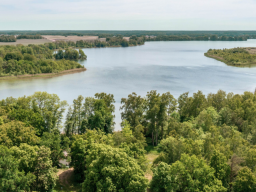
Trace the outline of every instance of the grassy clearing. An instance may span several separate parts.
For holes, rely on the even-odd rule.
[[[25,45],[34,44],[40,44],[49,43],[53,41],[46,39],[17,39],[17,41],[15,42],[0,42],[0,45],[15,45],[15,46],[19,44]]]
[[[80,192],[81,190],[81,184],[76,182],[74,178],[74,169],[72,168],[68,168],[70,169],[59,169],[58,171],[59,181],[58,179],[57,184],[54,190],[56,192]]]
[[[150,182],[152,179],[153,174],[152,170],[152,166],[155,159],[159,156],[159,151],[158,153],[157,148],[156,146],[148,145],[149,146],[145,147],[145,149],[147,152],[146,157],[149,162],[149,166],[147,171],[146,172],[145,176]]]

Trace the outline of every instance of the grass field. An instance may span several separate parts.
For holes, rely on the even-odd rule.
[[[51,40],[45,39],[17,39],[17,41],[15,42],[0,42],[0,45],[15,45],[20,44],[24,45],[33,44],[42,44],[52,42]]]
[[[43,35],[44,38],[51,41],[80,41],[78,40],[92,41],[99,40],[98,36],[63,36],[47,35]]]

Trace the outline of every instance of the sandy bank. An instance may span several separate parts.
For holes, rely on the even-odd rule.
[[[30,74],[14,76],[10,76],[0,77],[0,80],[4,80],[19,79],[29,79],[34,78],[32,79],[37,78],[48,78],[52,77],[61,76],[63,75],[76,73],[85,71],[88,69],[84,68],[76,68],[78,69],[73,69],[62,71],[58,73],[46,73],[36,74],[34,75]]]

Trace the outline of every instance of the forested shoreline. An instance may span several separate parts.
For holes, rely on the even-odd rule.
[[[238,66],[247,66],[251,65],[256,64],[256,48],[234,48],[232,49],[209,49],[205,54],[205,56],[210,57],[223,62],[227,64],[227,65]]]
[[[31,45],[25,46],[21,45],[13,46],[5,45],[7,46],[0,46],[0,77],[13,76],[25,75],[29,74],[31,75],[49,73],[58,73],[67,70],[81,68],[85,67],[78,63],[74,60],[81,59],[86,59],[87,57],[81,49],[79,51],[66,48],[64,56],[65,57],[53,59],[55,58],[54,50],[50,49],[49,45]]]
[[[236,36],[230,36],[222,35],[224,36],[212,35],[204,35],[198,36],[180,35],[160,35],[158,36],[148,36],[146,39],[146,41],[247,41],[247,40],[252,38],[252,37],[248,35]],[[256,38],[256,36],[253,36],[253,38]]]
[[[248,36],[251,38],[256,38],[256,31],[223,31],[181,31],[177,30],[169,31],[164,31],[136,30],[47,30],[29,31],[11,30],[7,30],[5,31],[1,31],[0,33],[4,35],[18,35],[16,34],[23,35],[59,35],[68,36],[72,35],[83,36],[99,36],[100,38],[104,38],[116,36],[120,35],[123,36],[129,37],[134,35],[140,37],[148,35],[149,36],[187,36],[195,37],[200,36],[208,36],[208,37],[212,35],[223,36],[231,37],[244,36]]]
[[[16,98],[9,97],[0,101],[0,191],[48,191],[57,190],[57,168],[61,167],[59,160],[64,159],[64,150],[68,153],[67,160],[74,169],[74,176],[80,191],[134,191],[140,192],[148,190],[152,192],[177,191],[209,191],[252,192],[256,190],[256,149],[256,92],[245,92],[241,94],[227,93],[221,90],[216,93],[205,95],[200,91],[190,96],[188,92],[181,94],[177,99],[169,92],[160,94],[153,90],[143,97],[133,92],[121,100],[121,109],[115,109],[115,104],[114,94],[96,93],[94,97],[87,97],[79,96],[73,100],[73,104],[69,106],[66,101],[61,101],[57,95],[44,92],[37,92],[33,95]],[[115,110],[120,110],[122,121],[122,131],[114,131],[114,116]],[[150,152],[150,147],[158,151],[152,165],[147,157]],[[152,170],[152,180],[148,180],[144,175]],[[68,109],[66,117],[63,116],[66,109]]]
[[[131,44],[129,46],[142,45],[146,41],[246,41],[249,39],[256,39],[256,32],[252,31],[191,31],[90,31],[75,32],[61,31],[47,31],[25,32],[16,32],[6,31],[8,35],[4,35],[0,36],[0,42],[14,42],[18,39],[43,39],[42,35],[51,35],[74,36],[97,36],[100,38],[107,38],[106,43],[104,40],[102,45],[99,46],[100,40],[96,40],[94,44],[95,47],[124,46],[122,47],[128,46],[126,40],[123,39],[123,37],[128,37],[131,39],[127,42]],[[17,35],[17,38],[16,38],[11,34]],[[19,33],[19,35],[16,34]]]

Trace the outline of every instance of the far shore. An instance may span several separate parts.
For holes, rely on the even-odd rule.
[[[0,80],[4,80],[21,79],[29,79],[34,78],[32,79],[39,78],[49,78],[59,76],[70,74],[86,71],[88,69],[84,68],[75,68],[77,69],[73,69],[62,71],[58,73],[49,73],[33,74],[35,75],[31,74],[20,75],[14,76],[15,75],[11,76],[8,76],[0,77]]]

